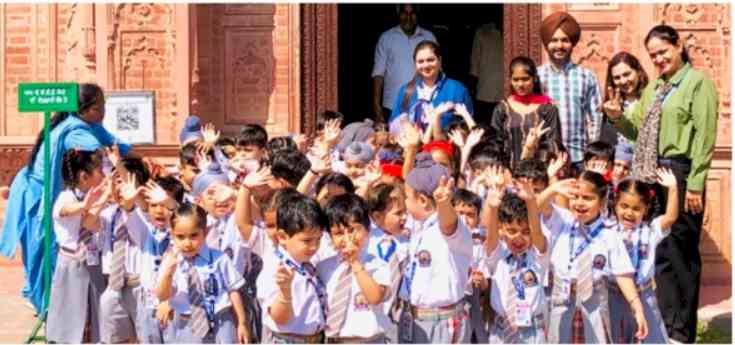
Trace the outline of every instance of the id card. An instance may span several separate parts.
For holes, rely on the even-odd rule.
[[[87,246],[86,253],[86,259],[87,265],[92,266],[96,266],[100,264],[99,255],[99,251],[95,240],[94,238],[85,246]]]
[[[554,286],[554,296],[557,301],[561,302],[565,302],[569,300],[571,295],[571,287],[572,283],[571,279],[564,278],[559,280],[558,279],[559,284]]]
[[[520,327],[530,327],[532,324],[532,309],[530,303],[527,301],[518,301],[516,305],[515,318],[515,326]]]

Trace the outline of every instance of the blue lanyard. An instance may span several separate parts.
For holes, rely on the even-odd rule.
[[[636,249],[626,247],[629,256],[633,262],[633,264],[635,271],[635,280],[637,285],[639,283],[640,275],[640,267],[644,258],[642,258],[642,249],[643,245],[647,245],[650,239],[650,230],[647,237],[645,242],[643,239],[643,226],[639,225],[635,231],[637,232],[637,243],[634,242],[632,246]],[[619,231],[624,232],[621,226],[619,224]]]
[[[154,266],[153,268],[155,273],[157,273],[159,269],[162,259],[163,255],[168,248],[170,243],[170,237],[168,233],[164,229],[164,234],[165,234],[164,238],[160,241],[156,240],[154,233],[151,234],[152,238],[153,251],[154,257]],[[154,228],[154,232],[159,231]]]
[[[204,307],[211,329],[216,329],[216,323],[215,310],[216,298],[219,293],[219,285],[215,275],[213,255],[210,249],[208,261],[198,254],[196,255],[207,261],[208,271],[208,277],[204,284]],[[191,264],[195,271],[195,274],[199,274],[195,264],[196,257],[192,260]]]
[[[326,287],[318,276],[309,272],[305,269],[304,265],[300,265],[289,258],[286,258],[284,254],[280,251],[278,246],[275,246],[274,251],[276,256],[280,262],[295,270],[298,273],[306,278],[308,283],[312,285],[315,289],[320,305],[324,322],[326,325],[326,318],[328,314],[328,305]]]
[[[590,231],[588,235],[584,237],[581,245],[574,252],[574,247],[575,237],[579,227],[578,221],[573,227],[570,232],[569,239],[569,246],[570,250],[568,270],[571,271],[572,264],[574,260],[578,257],[595,238],[601,231],[604,227],[604,220],[598,219],[599,224],[596,225],[595,228]]]
[[[509,265],[513,265],[511,271],[511,280],[516,290],[517,295],[520,300],[525,300],[525,286],[519,277],[524,271],[528,267],[527,260],[527,253],[523,252],[520,259],[514,257],[512,254],[507,257],[506,261]]]
[[[110,226],[111,241],[113,244],[117,241],[115,234],[115,226],[119,217],[121,213],[121,209],[118,207],[115,212],[115,213],[112,218]]]
[[[383,253],[383,245],[382,247],[383,242],[378,243],[377,248],[379,256],[382,259],[386,262],[388,262],[390,258],[393,254],[395,251],[397,247],[396,240],[391,238],[390,246],[388,247],[387,252]]]

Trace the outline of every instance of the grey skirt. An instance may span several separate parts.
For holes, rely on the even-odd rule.
[[[88,266],[85,259],[79,260],[60,253],[58,257],[57,264],[53,276],[46,328],[47,341],[59,343],[83,343],[85,327],[88,319],[90,323],[89,343],[100,343],[99,307],[101,295],[107,286],[100,265]]]

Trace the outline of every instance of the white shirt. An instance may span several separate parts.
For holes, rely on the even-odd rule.
[[[374,66],[372,72],[372,77],[383,76],[384,80],[383,89],[383,99],[382,103],[383,107],[390,109],[394,107],[400,87],[408,82],[414,77],[416,69],[413,56],[415,48],[421,41],[427,40],[436,42],[434,35],[429,31],[417,26],[413,35],[409,38],[398,25],[381,34],[375,49],[374,60]]]
[[[472,240],[472,251],[473,251],[471,267],[473,270],[477,270],[483,273],[484,277],[488,280],[489,274],[486,268],[485,262],[487,258],[485,247],[485,239],[486,233],[485,229],[479,228],[475,228],[471,230]],[[465,294],[469,295],[473,295],[474,291],[470,272],[470,278],[467,283]],[[479,295],[475,297],[479,297]]]
[[[384,332],[391,327],[391,323],[383,309],[383,303],[375,305],[370,305],[363,294],[354,273],[351,273],[351,286],[349,304],[344,322],[338,336],[343,337],[363,337],[368,338]],[[339,279],[343,272],[345,266],[341,266],[343,262],[341,256],[334,256],[321,262],[317,267],[320,277],[325,284],[328,296],[335,294],[339,283]],[[378,257],[367,253],[366,248],[360,254],[359,260],[376,283],[387,288],[390,284],[390,271],[387,264]]]
[[[405,282],[410,281],[410,304],[417,307],[432,308],[447,306],[460,302],[464,298],[465,290],[469,276],[473,256],[471,235],[469,230],[462,220],[458,218],[456,232],[450,236],[445,236],[440,230],[437,213],[435,213],[422,222],[414,222],[416,228],[412,230],[409,254],[412,261],[406,266]],[[401,285],[400,297],[405,300],[409,299],[408,283]]]
[[[395,254],[400,262],[405,262],[404,265],[408,263],[407,259],[409,254],[409,240],[404,236],[394,236],[386,232],[377,226],[375,223],[371,222],[371,226],[367,246],[367,253],[380,259],[388,264]],[[383,312],[386,316],[390,311],[394,298],[391,298],[383,303]],[[389,250],[391,241],[395,241],[396,245],[395,249],[392,252]]]
[[[291,287],[293,315],[289,322],[284,325],[279,325],[271,318],[269,309],[277,300],[280,290],[274,279],[281,259],[275,254],[275,250],[263,253],[263,268],[257,280],[257,297],[263,310],[262,314],[263,326],[275,332],[308,335],[314,334],[323,329],[326,323],[322,305],[327,300],[320,301],[319,294],[327,295],[323,285],[316,274],[316,270],[312,271],[301,265],[299,270],[294,270],[294,276]],[[285,260],[296,262],[285,250],[278,248]]]
[[[113,257],[113,239],[114,229],[121,223],[126,222],[127,217],[124,211],[118,205],[114,204],[102,210],[99,217],[101,229],[100,236],[102,247],[102,272],[109,275],[111,271],[111,265]],[[129,238],[125,243],[125,252],[124,271],[128,274],[140,274],[140,264],[141,260],[139,247]]]
[[[636,283],[641,284],[646,283],[649,279],[653,279],[655,274],[655,255],[657,246],[664,238],[670,234],[670,229],[662,229],[661,226],[662,215],[654,219],[650,224],[642,223],[638,228],[631,230],[623,230],[619,227],[619,233],[629,255],[632,264],[635,270],[636,255],[639,259],[639,266],[636,275]]]
[[[64,247],[74,251],[77,250],[81,228],[82,218],[81,212],[75,215],[62,217],[60,214],[62,208],[71,204],[79,202],[83,199],[83,194],[76,192],[81,195],[75,195],[75,191],[68,189],[64,189],[59,195],[55,203],[52,211],[53,221],[53,227],[57,242],[60,247]]]
[[[130,240],[139,248],[140,254],[140,272],[141,286],[143,286],[147,301],[152,301],[146,307],[153,308],[158,304],[158,300],[152,292],[158,283],[158,275],[164,252],[173,244],[170,235],[170,229],[158,229],[151,224],[140,208],[136,207],[130,212],[125,212],[127,217],[126,223]]]
[[[503,61],[503,40],[502,33],[496,29],[494,23],[488,23],[478,28],[475,34],[471,53],[470,74],[478,78],[477,91],[477,99],[486,102],[495,102],[503,99],[503,73],[506,65]]]
[[[546,304],[544,290],[540,280],[547,272],[549,263],[547,255],[539,253],[534,247],[530,247],[525,253],[525,259],[521,256],[511,257],[511,252],[505,242],[501,240],[495,249],[487,259],[488,269],[493,281],[491,295],[491,306],[500,315],[507,315],[509,311],[507,306],[510,302],[507,295],[518,288],[512,284],[513,272],[518,267],[520,273],[516,273],[516,277],[523,285],[523,301],[527,302],[533,315],[538,315],[542,313]]]
[[[624,244],[618,233],[610,225],[610,221],[601,217],[590,225],[588,229],[594,229],[602,221],[603,227],[583,251],[590,251],[594,261],[592,272],[594,281],[596,282],[609,277],[635,273]],[[556,222],[548,225],[552,238],[550,251],[551,255],[551,266],[555,275],[561,278],[576,279],[577,273],[574,263],[570,266],[571,251],[576,252],[581,245],[586,242],[582,234],[578,231],[574,231],[578,222],[568,210],[555,207],[552,211],[559,214],[548,220]],[[573,238],[574,242],[569,241]]]
[[[222,220],[219,222],[219,226],[215,229],[211,229],[219,232],[219,248],[214,248],[223,252],[229,256],[238,272],[243,275],[249,263],[250,250],[248,246],[243,243],[235,218],[234,212],[228,215]]]
[[[237,272],[230,258],[223,253],[203,245],[199,252],[192,261],[180,258],[178,265],[173,277],[172,288],[176,291],[170,300],[170,306],[180,314],[191,314],[191,309],[189,298],[188,271],[192,264],[198,274],[203,288],[201,292],[205,302],[211,301],[214,305],[214,313],[220,312],[231,306],[229,293],[237,290],[244,285],[245,281],[241,274]]]

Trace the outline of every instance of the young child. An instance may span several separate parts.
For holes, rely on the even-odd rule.
[[[634,271],[623,242],[614,227],[614,223],[601,216],[608,186],[601,174],[585,170],[578,179],[561,181],[549,187],[540,197],[542,206],[554,193],[565,193],[570,198],[569,211],[554,207],[551,219],[544,219],[551,233],[551,267],[553,274],[548,340],[553,343],[569,343],[582,335],[577,333],[573,321],[576,310],[581,314],[585,343],[610,342],[610,322],[609,318],[607,284],[608,279],[614,279],[633,310],[637,326],[636,338],[643,339],[648,335],[647,325],[642,306],[633,279]]]
[[[466,302],[469,306],[470,324],[470,339],[476,342],[484,343],[488,340],[487,325],[487,311],[481,300],[487,299],[488,285],[487,278],[481,269],[486,258],[485,244],[486,230],[479,227],[479,219],[482,201],[475,193],[465,189],[457,189],[454,194],[452,201],[453,206],[457,214],[465,223],[472,233],[473,245],[473,254],[470,278],[466,293]]]
[[[316,183],[315,188],[316,199],[323,208],[326,205],[327,201],[336,196],[347,193],[355,193],[355,188],[351,179],[346,175],[341,173],[333,172],[320,177]]]
[[[169,301],[174,311],[173,325],[176,343],[246,343],[249,339],[249,331],[246,325],[246,319],[242,301],[238,289],[244,284],[244,280],[228,256],[221,252],[208,247],[205,242],[206,230],[206,213],[200,206],[184,203],[171,215],[171,231],[173,242],[173,248],[167,252],[161,265],[161,271],[155,293],[160,301]]]
[[[619,141],[615,149],[615,156],[613,169],[612,176],[612,181],[614,185],[616,185],[628,176],[630,172],[633,153],[633,146],[624,141]]]
[[[331,240],[339,254],[320,262],[317,268],[320,278],[325,284],[329,303],[325,333],[327,343],[356,343],[375,344],[385,343],[385,331],[391,322],[382,309],[383,303],[390,294],[391,274],[387,262],[367,251],[370,223],[367,203],[357,195],[349,193],[331,198],[324,209],[329,220]]]
[[[46,330],[46,336],[49,341],[60,343],[100,342],[99,309],[100,296],[106,287],[100,265],[98,236],[99,226],[99,215],[111,194],[111,180],[105,180],[102,169],[102,154],[98,151],[83,151],[74,149],[66,152],[62,159],[62,178],[66,188],[60,194],[53,207],[53,224],[59,250],[57,262],[53,277]]]
[[[386,340],[390,343],[398,343],[399,300],[397,295],[404,269],[407,263],[409,240],[404,232],[406,220],[405,197],[403,186],[392,184],[379,184],[368,192],[367,203],[371,221],[369,238],[367,246],[367,252],[381,259],[389,266],[391,277],[390,294],[383,305],[382,312],[390,318],[391,323],[385,327]]]
[[[401,299],[407,302],[402,313],[399,325],[399,342],[409,342],[426,343],[430,342],[453,343],[467,342],[468,332],[468,316],[463,303],[473,255],[471,234],[464,222],[458,217],[451,203],[453,192],[453,182],[446,167],[434,162],[429,154],[423,153],[418,156],[414,169],[406,177],[406,208],[412,218],[409,261],[400,294]]]
[[[193,197],[191,194],[192,186],[194,178],[201,172],[198,164],[199,162],[198,154],[199,150],[198,142],[190,142],[183,145],[179,152],[179,165],[178,169],[180,180],[186,189],[185,198],[188,202],[193,202]]]
[[[114,179],[115,186],[112,197],[114,202],[104,209],[100,216],[102,252],[102,273],[108,277],[108,283],[107,287],[100,297],[100,334],[102,343],[131,343],[136,341],[138,337],[136,330],[140,328],[137,316],[138,302],[141,296],[140,275],[139,265],[140,255],[139,249],[127,235],[123,211],[118,204],[121,199],[119,186],[123,183],[121,176],[128,173],[133,175],[137,185],[142,186],[149,181],[149,171],[141,158],[129,156],[121,159],[121,169],[115,173]]]
[[[355,141],[345,148],[342,154],[344,161],[344,173],[351,179],[354,184],[365,175],[367,166],[373,161],[374,151],[370,145],[364,142],[359,142]]]
[[[316,201],[299,194],[291,194],[281,200],[277,212],[277,231],[275,235],[278,245],[271,251],[263,253],[264,266],[257,281],[258,288],[257,295],[263,311],[264,343],[317,343],[323,340],[322,332],[326,325],[326,318],[328,305],[325,286],[310,261],[319,249],[323,231],[328,227],[328,220]]]
[[[615,156],[615,148],[606,142],[597,141],[589,144],[584,153],[583,159],[585,170],[593,171],[601,174],[607,183],[612,182],[612,178],[613,164]]]
[[[490,186],[483,216],[488,217],[487,224],[491,224],[486,241],[486,246],[491,252],[488,262],[488,269],[493,281],[491,304],[496,314],[490,333],[490,343],[546,343],[544,314],[545,316],[546,302],[542,281],[548,267],[547,241],[541,230],[538,211],[531,181],[516,181],[511,188],[506,188],[502,178],[498,178]]]
[[[268,141],[268,135],[264,128],[257,124],[247,124],[241,128],[240,134],[237,139],[237,148],[238,154],[243,155],[247,159],[252,159],[260,162],[265,156],[265,148]]]
[[[631,261],[636,271],[634,277],[643,307],[645,317],[649,325],[649,335],[640,341],[644,343],[668,343],[667,331],[657,304],[654,279],[655,269],[655,256],[657,245],[671,232],[671,226],[676,220],[678,216],[678,195],[676,178],[669,169],[658,169],[659,178],[657,182],[668,189],[666,213],[653,219],[650,223],[646,221],[652,202],[652,189],[649,185],[633,179],[625,179],[617,185],[615,193],[614,209],[617,220],[617,228],[621,235]],[[613,341],[620,343],[633,343],[636,325],[634,315],[616,283],[611,281],[610,314]]]

